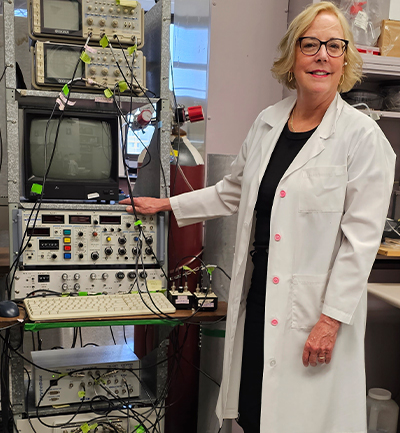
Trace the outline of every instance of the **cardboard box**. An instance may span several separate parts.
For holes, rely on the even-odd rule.
[[[380,48],[381,55],[385,56],[400,57],[400,21],[392,20],[383,20],[381,26],[381,34],[378,41],[378,45]]]

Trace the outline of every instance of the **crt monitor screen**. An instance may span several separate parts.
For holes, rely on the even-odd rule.
[[[26,114],[25,147],[26,173],[28,181],[41,181],[50,166],[46,180],[44,191],[44,197],[52,198],[54,183],[58,183],[57,187],[86,188],[83,197],[81,192],[69,192],[67,198],[88,199],[87,193],[99,193],[98,199],[104,199],[102,187],[110,186],[117,179],[118,165],[118,118],[111,115],[93,115],[81,113],[65,113],[59,123],[59,115],[49,120],[51,114],[30,112]],[[56,144],[53,157],[52,157],[55,140]],[[87,192],[88,187],[91,191]]]

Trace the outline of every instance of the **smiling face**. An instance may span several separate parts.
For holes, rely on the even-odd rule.
[[[324,100],[333,100],[335,96],[340,78],[343,73],[344,63],[344,56],[333,58],[329,56],[326,50],[326,46],[322,45],[317,54],[310,56],[306,56],[301,52],[299,42],[296,43],[295,60],[293,71],[296,81],[296,85],[298,98],[318,97]],[[317,38],[322,41],[327,41],[333,38],[339,38],[344,39],[344,35],[343,30],[339,21],[335,15],[327,12],[320,12],[316,17],[307,31],[301,37],[312,37]]]

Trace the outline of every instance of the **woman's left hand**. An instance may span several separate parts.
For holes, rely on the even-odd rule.
[[[306,342],[304,347],[302,359],[305,367],[310,365],[315,367],[319,364],[328,363],[331,361],[332,353],[336,340],[338,330],[339,330],[341,322],[323,314],[321,314],[320,319],[312,329]]]

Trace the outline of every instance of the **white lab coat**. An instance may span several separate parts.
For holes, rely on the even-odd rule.
[[[288,168],[278,185],[271,213],[268,271],[266,291],[261,428],[261,433],[366,433],[366,397],[364,359],[364,337],[366,316],[367,280],[380,242],[394,180],[395,153],[375,121],[346,104],[337,93],[319,126]],[[228,306],[222,381],[217,408],[218,419],[237,417],[246,302],[252,268],[249,252],[254,238],[254,209],[260,184],[272,152],[295,102],[292,96],[264,110],[255,121],[231,168],[231,173],[214,186],[171,198],[172,209],[180,226],[238,212],[238,223]],[[331,363],[305,368],[302,363],[302,352],[309,333],[318,320],[321,312],[342,322],[337,338]]]

